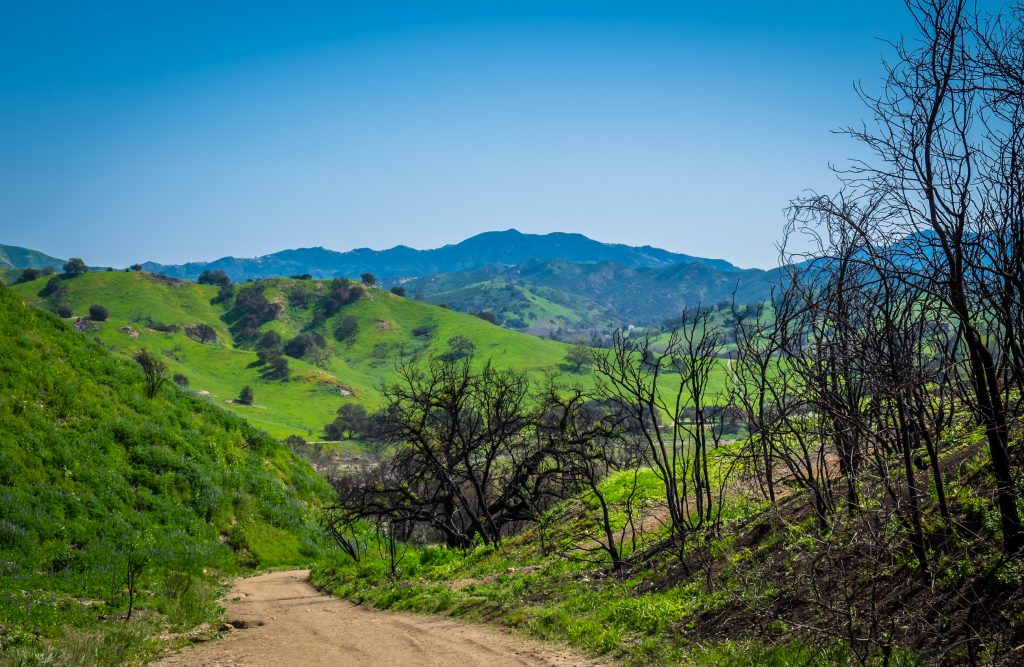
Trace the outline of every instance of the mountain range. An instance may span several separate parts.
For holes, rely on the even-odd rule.
[[[58,271],[66,261],[38,251],[16,246],[0,244],[0,269],[23,269],[27,268],[38,269],[52,268]]]
[[[290,249],[255,258],[224,257],[215,261],[178,264],[142,263],[144,272],[193,281],[207,270],[222,270],[234,281],[308,275],[316,279],[358,278],[365,273],[372,273],[385,288],[400,288],[411,297],[466,313],[489,312],[502,327],[569,340],[592,334],[606,334],[617,327],[657,325],[688,307],[718,305],[735,297],[740,303],[760,302],[768,297],[779,270],[742,269],[725,260],[698,257],[653,247],[603,243],[576,233],[527,234],[514,229],[481,233],[460,242],[434,249],[418,250],[401,244],[385,250],[358,249],[340,252],[321,247]],[[63,261],[22,247],[0,246],[0,268],[59,267]]]
[[[255,258],[224,257],[213,261],[170,265],[148,262],[141,264],[144,270],[177,278],[195,280],[204,270],[222,270],[234,281],[261,278],[308,274],[315,278],[357,278],[368,271],[379,278],[397,278],[463,271],[489,265],[517,265],[533,260],[559,260],[584,263],[613,262],[628,267],[656,267],[684,263],[704,265],[722,271],[740,270],[725,260],[700,258],[652,247],[602,243],[580,234],[569,233],[527,234],[511,229],[478,234],[458,243],[427,250],[419,250],[402,245],[379,251],[366,248],[340,252],[321,247],[286,250]]]

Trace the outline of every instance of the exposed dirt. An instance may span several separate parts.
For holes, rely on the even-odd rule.
[[[597,663],[562,650],[505,633],[498,630],[441,618],[373,610],[320,593],[308,583],[308,570],[271,573],[237,581],[228,598],[225,636],[218,640],[188,647],[155,663],[162,666],[181,665],[385,665],[420,666],[462,665],[487,667],[592,665]]]

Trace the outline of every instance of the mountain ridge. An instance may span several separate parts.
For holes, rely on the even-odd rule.
[[[636,246],[600,242],[578,233],[555,232],[546,234],[529,234],[511,229],[479,233],[460,242],[431,249],[418,250],[405,245],[398,245],[382,250],[358,248],[342,252],[320,247],[288,249],[254,258],[223,257],[209,262],[191,262],[180,264],[142,263],[143,269],[172,277],[195,280],[204,270],[223,270],[234,281],[307,274],[317,278],[357,278],[364,272],[391,279],[470,270],[485,265],[517,265],[532,260],[560,260],[582,263],[610,261],[629,267],[656,267],[684,263],[702,265],[729,272],[742,270],[724,259],[703,258],[669,251],[648,245]]]

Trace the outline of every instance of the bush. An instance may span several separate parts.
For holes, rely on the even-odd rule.
[[[89,307],[89,318],[94,321],[99,322],[106,321],[108,317],[108,310],[103,306],[98,304],[94,304]]]
[[[246,385],[241,390],[238,398],[238,402],[245,405],[251,405],[254,399],[254,395],[253,391],[250,386]]]
[[[479,311],[472,314],[477,317],[492,324],[497,324],[496,316],[492,312],[488,311]]]
[[[73,316],[73,310],[71,304],[68,302],[61,302],[53,307],[53,312],[57,315],[62,318],[69,318]]]
[[[42,298],[50,298],[56,300],[60,300],[67,292],[67,288],[60,276],[52,276],[38,293],[38,296]]]
[[[223,287],[231,284],[230,278],[227,275],[223,270],[204,270],[197,279],[198,284],[215,285],[221,287]]]
[[[15,282],[15,284],[19,284],[36,280],[42,275],[37,269],[29,268],[23,270]]]
[[[63,266],[63,271],[66,275],[73,276],[83,274],[88,272],[88,268],[81,258],[70,258]]]
[[[258,346],[259,348],[270,349],[276,349],[281,347],[282,343],[282,339],[279,333],[273,330],[269,330],[264,333],[260,339]]]
[[[333,333],[336,340],[341,341],[348,339],[356,332],[358,326],[357,321],[354,316],[346,316],[336,326]]]
[[[391,288],[390,292],[394,295],[401,297],[406,297],[406,289],[400,286],[395,286]]]
[[[172,378],[175,384],[182,387],[189,387],[189,381],[188,377],[183,374],[179,373],[175,373]]]
[[[475,350],[475,346],[470,340],[463,336],[456,336],[451,338],[447,342],[449,347],[448,351],[440,356],[441,360],[452,361],[471,356]]]
[[[268,358],[266,362],[268,367],[264,374],[267,379],[271,379],[283,381],[289,379],[289,367],[287,359],[279,354],[275,354]]]
[[[298,335],[285,343],[283,349],[285,354],[294,358],[302,358],[315,355],[320,349],[325,348],[327,344],[325,339],[320,334],[313,332],[306,332]]]
[[[416,326],[412,331],[412,335],[415,337],[419,337],[428,336],[431,332],[431,327],[427,325]]]
[[[362,283],[368,287],[374,287],[376,284],[376,277],[371,273],[367,272],[360,275]]]

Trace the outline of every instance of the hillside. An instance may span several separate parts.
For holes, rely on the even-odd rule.
[[[255,258],[226,257],[210,262],[194,262],[178,265],[169,265],[147,262],[142,265],[145,270],[178,278],[195,279],[205,270],[224,270],[233,281],[249,279],[309,274],[315,278],[345,277],[355,279],[366,271],[382,278],[408,277],[469,270],[491,264],[516,265],[532,260],[560,260],[572,262],[612,262],[630,267],[653,267],[684,263],[690,263],[728,272],[738,269],[724,260],[699,258],[647,246],[638,247],[598,242],[580,234],[555,233],[540,235],[511,230],[482,233],[458,243],[430,250],[418,250],[402,245],[378,251],[365,248],[339,252],[320,247],[287,250]]]
[[[0,269],[17,269],[32,268],[37,269],[52,268],[59,271],[65,261],[35,250],[14,246],[0,244]]]
[[[146,397],[139,365],[105,350],[52,315],[26,306],[8,289],[0,288],[0,523],[0,646],[3,656],[19,664],[116,664],[141,661],[167,642],[182,642],[194,626],[215,619],[218,578],[256,567],[307,563],[320,552],[319,531],[311,521],[310,509],[326,497],[327,488],[310,467],[281,444],[203,398],[167,385],[152,399]],[[123,622],[131,609],[131,623]]]
[[[658,325],[687,307],[710,306],[736,298],[740,304],[761,302],[768,298],[779,272],[756,269],[724,271],[711,265],[688,262],[656,267],[627,266],[613,262],[583,263],[552,260],[529,262],[515,266],[487,266],[468,272],[450,273],[399,281],[408,293],[432,303],[445,303],[457,310],[467,312],[486,310],[494,312],[503,326],[549,334],[560,328],[569,331],[587,330],[607,331],[632,324],[640,326]]]
[[[379,289],[367,290],[362,299],[344,306],[320,323],[313,323],[318,301],[329,291],[329,282],[277,279],[260,282],[266,299],[280,309],[276,317],[260,324],[257,332],[276,331],[285,342],[305,331],[323,336],[324,353],[287,358],[289,370],[287,382],[267,377],[267,366],[259,364],[255,343],[237,339],[235,300],[217,301],[217,287],[167,279],[146,273],[98,272],[56,281],[60,292],[46,296],[47,278],[21,284],[11,288],[29,303],[46,309],[65,302],[81,331],[110,349],[127,354],[142,348],[160,356],[172,372],[187,376],[190,390],[202,393],[276,436],[296,435],[316,440],[341,404],[354,401],[372,409],[378,405],[378,384],[393,377],[395,356],[402,353],[446,352],[449,339],[460,336],[470,340],[480,358],[492,358],[500,365],[529,369],[538,380],[547,369],[559,369],[569,346],[504,329],[480,319],[391,294]],[[209,325],[216,338],[201,343],[185,329],[201,323]],[[105,322],[87,320],[92,304],[104,305],[110,315]],[[355,331],[339,341],[335,333],[340,323],[351,316]],[[254,390],[254,405],[242,405],[234,401],[247,384]],[[252,284],[236,286],[237,292]]]

